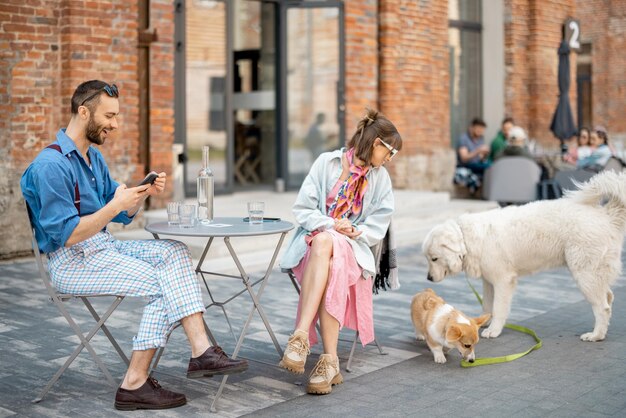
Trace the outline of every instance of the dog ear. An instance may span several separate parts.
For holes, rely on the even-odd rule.
[[[485,324],[491,318],[491,314],[487,313],[488,314],[484,314],[479,317],[475,318],[472,319],[479,328]]]
[[[437,302],[435,298],[431,297],[429,297],[423,302],[423,306],[424,310],[431,310],[435,307]]]
[[[449,235],[453,235],[454,241],[447,241],[444,245],[444,247],[458,254],[465,255],[467,252],[463,238],[463,232],[457,222],[453,220],[447,220],[444,224],[448,229]]]
[[[447,329],[446,334],[446,340],[449,341],[457,341],[462,337],[462,333],[460,328],[456,325],[452,325]]]

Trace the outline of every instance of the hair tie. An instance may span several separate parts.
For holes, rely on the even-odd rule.
[[[375,120],[368,116],[366,116],[366,117],[372,124]]]

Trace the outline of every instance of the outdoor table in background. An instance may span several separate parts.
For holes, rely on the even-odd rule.
[[[223,306],[224,305],[247,291],[252,300],[253,305],[245,322],[231,358],[236,359],[255,311],[258,312],[278,352],[279,358],[283,357],[283,352],[274,334],[259,300],[267,283],[286,234],[294,227],[292,223],[280,220],[264,222],[260,224],[251,224],[238,217],[216,217],[211,225],[197,225],[192,228],[181,228],[177,226],[170,226],[165,221],[148,224],[145,229],[157,239],[163,235],[182,237],[206,237],[208,241],[197,264],[195,271],[200,274],[211,299],[211,303],[207,305],[207,309],[213,305],[221,307],[231,330],[230,322]],[[231,238],[249,237],[280,234],[276,247],[263,277],[254,281],[249,277],[241,263],[231,243]],[[240,274],[239,276],[207,271],[202,269],[203,262],[215,237],[222,238]],[[221,277],[234,278],[241,280],[245,288],[222,302],[215,301],[207,282],[205,275],[212,275]],[[210,409],[215,412],[215,405],[221,394],[226,383],[228,376],[224,375],[221,383]],[[259,291],[255,293],[253,287],[260,283]]]

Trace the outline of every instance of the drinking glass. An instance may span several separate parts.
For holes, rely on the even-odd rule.
[[[168,201],[167,206],[168,226],[178,226],[180,223],[179,208],[180,202],[169,202]]]
[[[264,202],[260,202],[256,201],[257,202],[248,202],[247,207],[248,205],[248,209],[249,223],[252,224],[263,224],[264,206]]]
[[[190,204],[180,204],[178,210],[179,208],[179,214],[180,222],[179,226],[182,228],[194,228],[197,216],[196,215],[196,205]]]

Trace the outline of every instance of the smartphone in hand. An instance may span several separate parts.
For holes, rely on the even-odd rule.
[[[149,184],[151,185],[154,184],[154,183],[158,177],[158,174],[155,172],[150,172],[136,187]]]

